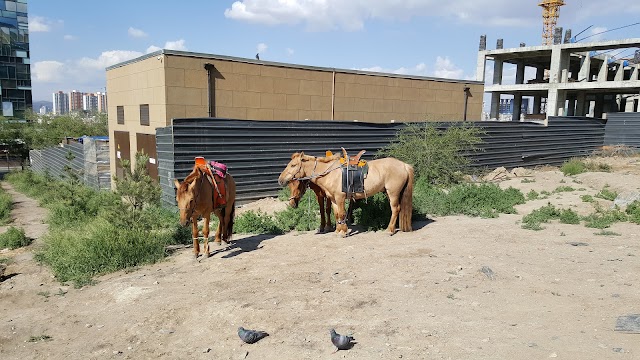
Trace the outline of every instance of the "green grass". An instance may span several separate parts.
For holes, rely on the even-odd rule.
[[[247,211],[238,216],[235,221],[234,228],[236,232],[241,234],[245,233],[254,234],[282,234],[283,232],[276,223],[273,217],[260,211],[255,212],[253,211]]]
[[[535,179],[531,179],[525,178],[521,180],[521,183],[535,183],[536,181]]]
[[[95,276],[119,270],[156,262],[167,256],[166,245],[191,242],[190,228],[179,226],[177,214],[170,210],[149,205],[142,210],[133,211],[124,204],[118,196],[109,191],[97,191],[82,185],[73,185],[27,171],[9,173],[6,178],[18,190],[38,200],[41,205],[49,209],[49,233],[43,237],[43,246],[36,254],[36,259],[51,267],[56,278],[62,282],[72,282],[77,286],[91,284]]]
[[[14,261],[13,260],[12,258],[4,257],[0,257],[0,264],[10,264]]]
[[[536,230],[541,230],[545,228],[540,224],[547,223],[552,220],[558,220],[562,223],[567,224],[576,224],[580,223],[580,216],[571,209],[559,209],[549,203],[548,204],[538,209],[534,210],[529,214],[523,217],[521,226],[523,229]]]
[[[53,339],[51,336],[47,335],[40,335],[38,336],[30,336],[30,339],[29,337],[28,342],[34,342],[45,341],[49,341]]]
[[[586,163],[585,161],[585,166],[588,171],[597,172],[610,172],[612,171],[612,167],[608,164],[591,161],[587,161]]]
[[[526,195],[526,199],[530,201],[533,200],[535,200],[539,198],[540,194],[534,190],[530,190]]]
[[[573,187],[569,186],[559,186],[553,191],[554,193],[567,192],[572,192],[576,190]]]
[[[640,224],[640,201],[637,200],[628,205],[625,211],[628,216],[628,220],[633,223],[638,224]]]
[[[607,200],[614,201],[618,195],[618,193],[614,191],[612,191],[606,188],[603,188],[599,193],[594,196],[600,198]]]
[[[563,164],[560,169],[563,173],[563,174],[567,176],[572,175],[576,175],[587,171],[587,169],[585,163],[577,159],[571,159]]]
[[[594,233],[594,235],[603,236],[621,236],[621,234],[612,231],[606,230],[602,230],[599,232]]]
[[[510,214],[516,213],[514,206],[525,202],[525,198],[521,191],[511,187],[503,190],[494,184],[462,184],[451,187],[448,192],[434,187],[420,179],[416,182],[414,196],[414,207],[419,214],[427,214],[439,216],[456,215],[463,215],[484,217],[488,218],[497,217],[499,213]]]
[[[10,226],[5,233],[0,234],[0,249],[8,248],[13,249],[30,245],[33,239],[26,237],[24,229]]]
[[[613,224],[619,222],[624,222],[628,220],[628,218],[626,214],[617,209],[607,210],[597,207],[595,212],[583,218],[585,219],[585,227],[602,229],[610,227]]]
[[[0,187],[0,225],[4,225],[10,222],[11,218],[11,211],[13,207],[13,199],[5,190]]]
[[[591,203],[595,201],[593,197],[594,196],[588,195],[581,195],[580,198],[583,202],[587,202]]]

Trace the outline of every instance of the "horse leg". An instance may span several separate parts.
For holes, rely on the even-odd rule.
[[[217,216],[219,221],[218,224],[215,235],[215,239],[214,241],[218,247],[221,245],[221,235],[224,228],[224,218],[220,215],[220,210],[216,210],[218,211],[215,211],[215,215]]]
[[[193,217],[192,217],[191,221],[192,225],[192,235],[195,258],[197,258],[199,254],[199,232],[197,224],[197,218]]]
[[[203,243],[204,241],[203,249],[203,253],[204,257],[208,257],[210,256],[208,243],[209,241],[209,236],[210,228],[209,230],[210,220],[210,214],[209,214],[204,217],[203,237]]]
[[[321,222],[320,226],[318,230],[318,233],[323,233],[325,230],[327,218],[325,218],[325,197],[319,193],[316,193],[316,197],[319,205],[320,210]]]
[[[400,199],[397,193],[392,195],[388,193],[392,215],[387,229],[391,234],[392,235],[395,233],[397,221],[400,210]]]
[[[325,207],[326,217],[326,222],[324,230],[328,232],[332,230],[331,217],[331,202],[329,198],[325,197],[324,196]]]
[[[335,213],[336,223],[336,232],[339,236],[346,237],[348,232],[348,228],[346,224],[346,215],[344,207],[345,198],[343,197],[338,198],[336,197],[333,205]]]
[[[228,234],[228,228],[231,221],[231,215],[232,211],[230,211],[228,207],[220,211],[224,211],[224,216],[223,216],[221,221],[224,225],[221,229],[221,235],[222,241],[223,241],[227,244],[229,243],[231,234]]]
[[[346,220],[349,225],[353,225],[354,221],[353,216],[353,212],[355,204],[355,199],[350,199],[346,217]]]

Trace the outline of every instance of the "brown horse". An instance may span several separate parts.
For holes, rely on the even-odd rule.
[[[317,185],[307,180],[291,180],[288,184],[290,191],[289,205],[294,208],[298,207],[299,202],[306,191],[307,187],[311,189],[315,193],[320,209],[321,223],[318,232],[331,231],[332,226],[330,218],[331,216],[331,201],[326,196],[323,190]]]
[[[364,193],[353,193],[354,199],[363,199],[376,193],[385,191],[389,199],[392,213],[390,221],[387,229],[391,234],[395,233],[397,223],[399,218],[400,229],[405,232],[412,231],[412,201],[414,174],[413,166],[391,157],[368,161],[368,174],[364,182]],[[342,176],[341,171],[335,171],[341,168],[340,155],[336,155],[324,157],[317,157],[306,155],[302,152],[293,154],[289,163],[280,175],[278,180],[281,185],[287,184],[291,180],[308,179],[319,187],[331,201],[334,209],[336,221],[336,233],[343,236],[347,235],[348,229],[346,224],[344,204],[346,199],[346,193],[342,192]]]
[[[321,233],[331,231],[332,227],[331,219],[331,201],[320,187],[314,183],[307,180],[291,180],[288,184],[290,191],[289,205],[294,208],[297,208],[301,199],[304,195],[308,187],[315,193],[319,206],[321,219],[321,224],[317,232]],[[353,214],[354,202],[350,200],[347,212],[347,221],[352,224],[353,221]]]
[[[180,224],[185,227],[190,221],[192,225],[192,234],[195,257],[197,258],[199,254],[199,232],[197,222],[198,216],[202,216],[205,220],[203,228],[204,256],[209,257],[209,252],[208,244],[209,238],[209,226],[210,218],[212,211],[218,217],[219,221],[215,236],[215,243],[220,245],[222,241],[229,242],[232,237],[235,212],[236,186],[234,179],[230,174],[227,174],[224,179],[226,190],[226,204],[223,208],[214,209],[214,187],[201,168],[196,165],[191,173],[186,177],[182,183],[177,180],[173,180],[177,189],[176,198],[180,214]]]

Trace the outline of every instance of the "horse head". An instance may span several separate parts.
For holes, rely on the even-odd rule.
[[[201,172],[197,169],[194,169],[194,171],[186,177],[181,184],[177,179],[173,179],[177,190],[176,195],[176,200],[180,214],[180,224],[185,227],[191,219],[195,210],[197,198],[199,190],[197,185],[202,176]]]
[[[292,180],[288,182],[288,186],[290,190],[289,205],[293,208],[297,208],[300,200],[304,194],[307,188],[308,184],[308,180],[300,181],[302,180]]]
[[[292,154],[290,162],[288,163],[286,167],[280,175],[278,179],[279,185],[283,186],[287,184],[292,180],[306,176],[305,175],[303,163],[314,157],[307,156],[302,152]]]

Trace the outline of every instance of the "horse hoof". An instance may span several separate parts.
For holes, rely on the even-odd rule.
[[[317,229],[316,233],[318,234],[322,234],[326,231],[322,228],[318,228],[320,229]]]

